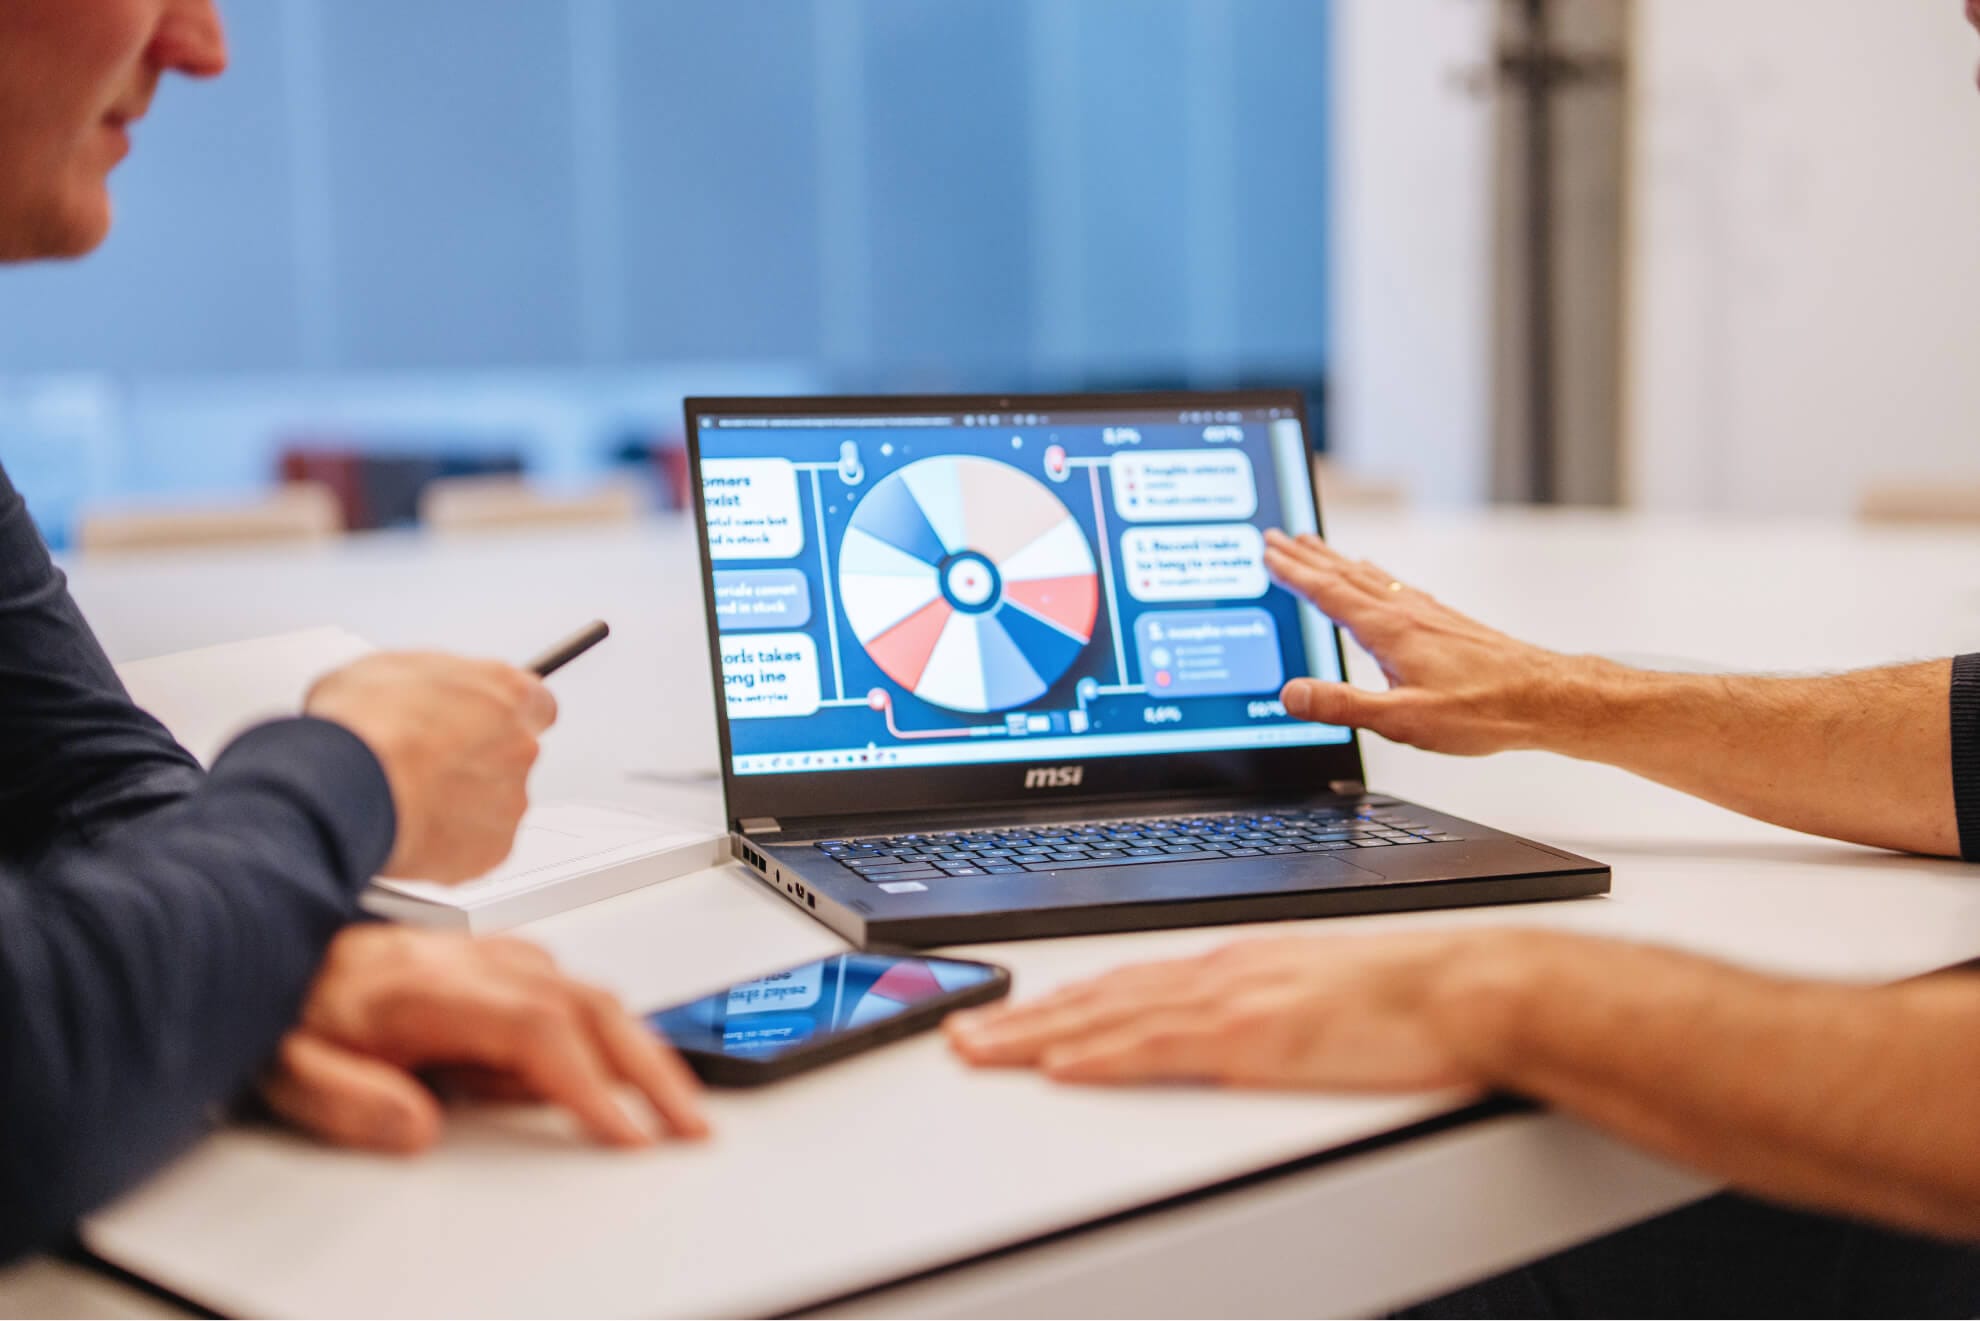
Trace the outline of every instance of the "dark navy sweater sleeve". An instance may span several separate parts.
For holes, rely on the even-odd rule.
[[[277,721],[244,734],[204,774],[158,725],[132,705],[81,618],[12,490],[0,476],[0,923],[0,1261],[36,1246],[161,1164],[205,1129],[212,1110],[240,1092],[294,1021],[327,944],[355,912],[356,895],[389,854],[396,825],[384,771],[364,744],[342,726],[307,718]]]
[[[98,839],[107,829],[193,792],[203,778],[196,762],[155,720],[134,706],[49,556],[20,496],[0,469],[0,858],[24,863],[60,844]]]
[[[1980,861],[1980,652],[1956,657],[1953,662],[1950,700],[1951,714],[1951,750],[1957,824],[1962,857],[1969,861]]]

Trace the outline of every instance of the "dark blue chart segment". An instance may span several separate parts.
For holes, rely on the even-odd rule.
[[[932,566],[938,565],[951,553],[911,493],[906,482],[891,477],[882,481],[862,500],[850,526],[898,549],[919,562]]]

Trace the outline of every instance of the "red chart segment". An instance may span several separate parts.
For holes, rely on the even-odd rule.
[[[1044,484],[1009,464],[975,456],[944,456],[916,461],[883,479],[856,505],[838,556],[840,595],[855,636],[882,672],[920,699],[958,711],[985,712],[1011,709],[1039,698],[1065,673],[1092,638],[1099,602],[1099,580],[1092,550],[1069,510]]]
[[[898,963],[882,974],[865,992],[847,1017],[846,1026],[855,1027],[897,1015],[913,1005],[942,994],[945,988],[927,962],[909,960]]]
[[[936,599],[866,643],[868,653],[885,673],[899,677],[901,682],[911,689],[920,682],[934,651],[954,612],[946,600]]]

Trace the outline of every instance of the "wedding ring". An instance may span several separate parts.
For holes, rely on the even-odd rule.
[[[1388,585],[1388,590],[1393,593],[1403,591],[1404,585],[1399,581],[1391,580]]]

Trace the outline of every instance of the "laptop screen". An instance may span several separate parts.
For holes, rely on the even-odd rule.
[[[1346,743],[1348,730],[1293,721],[1277,698],[1289,676],[1339,677],[1339,651],[1328,619],[1270,580],[1263,563],[1263,529],[1317,530],[1308,441],[1293,407],[1108,409],[1098,400],[1080,410],[1035,413],[863,412],[859,417],[708,413],[694,415],[733,773],[739,776],[1077,759]]]

